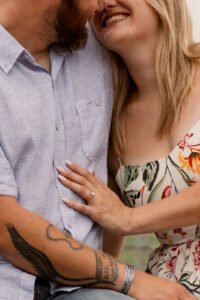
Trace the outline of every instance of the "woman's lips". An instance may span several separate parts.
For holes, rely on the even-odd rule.
[[[102,25],[104,28],[117,21],[122,21],[128,18],[129,16],[129,14],[125,13],[117,13],[113,14],[109,14],[105,16],[103,20]]]

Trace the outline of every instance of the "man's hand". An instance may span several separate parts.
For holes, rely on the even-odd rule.
[[[197,298],[195,297],[181,285],[178,284],[166,279],[150,275],[145,273],[138,270],[136,270],[135,278],[133,282],[133,284],[129,292],[129,296],[130,296],[137,299],[138,300],[196,300]]]

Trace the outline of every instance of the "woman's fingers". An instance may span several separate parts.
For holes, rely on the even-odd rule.
[[[92,173],[76,164],[69,161],[66,161],[66,163],[67,167],[72,171],[70,171],[59,166],[56,166],[56,168],[60,175],[64,176],[66,178],[71,181],[88,188],[89,190],[93,190],[95,188],[104,188],[104,190],[109,190],[108,188],[103,181],[99,178],[95,172],[92,175]],[[67,181],[61,180],[61,178],[62,177],[58,176],[62,183],[66,185]]]
[[[77,174],[86,179],[91,183],[95,185],[97,182],[97,181],[93,174],[90,174],[92,173],[87,170],[88,169],[83,168],[80,166],[67,160],[66,163],[67,167],[72,171]]]
[[[67,180],[69,180],[73,182],[81,185],[91,190],[92,189],[94,188],[94,184],[91,183],[88,179],[83,177],[76,173],[70,171],[59,166],[55,167],[61,176],[58,176],[58,177],[65,186],[67,182]],[[65,181],[60,179],[64,179],[61,177],[65,177],[66,179]]]
[[[96,181],[99,185],[105,189],[108,189],[109,190],[108,186],[99,178],[96,172],[94,172],[93,175],[96,180]]]
[[[92,196],[92,191],[86,187],[79,184],[70,180],[69,180],[65,177],[61,175],[58,175],[59,180],[66,186],[77,194],[88,202],[92,199],[93,195]]]
[[[75,202],[65,198],[62,198],[62,201],[66,204],[71,208],[76,210],[77,211],[86,215],[90,216],[90,209],[87,205],[80,203]]]

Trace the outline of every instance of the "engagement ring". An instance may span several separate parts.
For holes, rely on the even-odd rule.
[[[91,192],[90,195],[90,199],[94,198],[95,195],[94,192]]]

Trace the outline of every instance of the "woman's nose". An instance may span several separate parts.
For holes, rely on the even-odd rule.
[[[104,8],[101,10],[107,9],[107,8],[115,6],[117,2],[117,0],[101,0],[103,1],[100,0],[102,8]]]

